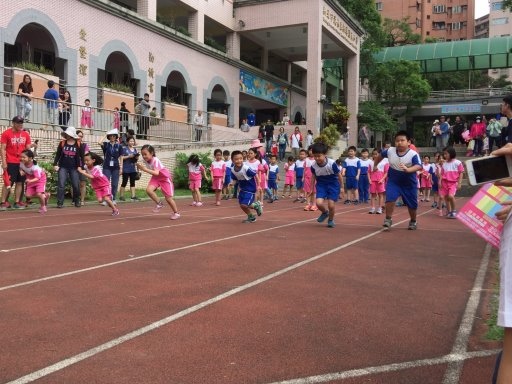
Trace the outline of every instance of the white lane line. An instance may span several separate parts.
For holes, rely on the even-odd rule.
[[[134,261],[153,257],[165,254],[172,253],[193,248],[243,237],[287,227],[303,224],[317,219],[309,219],[307,220],[299,221],[277,226],[270,227],[263,229],[212,240],[188,245],[182,247],[174,248],[139,256],[98,265],[90,267],[49,276],[37,279],[22,282],[6,286],[0,287],[0,291],[3,291],[11,289],[34,284],[59,278],[73,275],[91,271],[104,268],[122,264]],[[208,220],[206,221],[223,220],[227,217]],[[162,228],[166,228],[171,226],[160,227]],[[383,232],[380,230],[375,233]],[[341,216],[342,213],[336,214]],[[205,222],[204,220],[198,223]]]
[[[20,384],[29,383],[58,371],[110,349],[128,341],[160,328],[185,316],[193,313],[227,298],[256,286],[325,257],[346,248],[372,237],[382,232],[384,230],[378,230],[343,244],[337,247],[272,273],[216,296],[179,312],[157,321],[83,352],[36,371],[5,384]],[[228,240],[246,235],[248,234],[241,234],[222,239],[201,243],[201,245],[208,244],[215,242]],[[277,227],[251,232],[251,234],[255,234],[274,229],[295,225],[295,222]],[[147,255],[145,257],[170,252],[168,251],[163,251],[155,254]],[[198,245],[183,247],[183,249],[194,247]],[[405,223],[408,219],[396,224]]]
[[[451,354],[435,358],[426,359],[390,364],[379,366],[368,367],[321,375],[312,376],[270,383],[271,384],[301,384],[324,383],[332,381],[358,377],[411,369],[415,368],[438,365],[453,362],[462,362],[469,359],[495,355],[501,350],[485,350],[483,351],[467,352],[459,354]]]
[[[487,243],[479,269],[475,278],[474,284],[467,302],[464,314],[459,327],[456,338],[453,345],[451,353],[454,354],[466,353],[471,332],[473,328],[476,313],[480,302],[481,292],[484,283],[485,277],[488,267],[491,250],[491,245]],[[464,360],[451,362],[448,366],[443,379],[443,384],[458,384],[460,379],[464,362]]]

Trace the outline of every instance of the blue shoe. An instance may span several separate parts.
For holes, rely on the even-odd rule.
[[[325,221],[328,217],[329,216],[329,212],[327,211],[323,213],[320,213],[322,214],[318,217],[317,222],[321,223]]]
[[[327,227],[332,228],[336,227],[335,226],[335,224],[333,220],[329,220],[327,226]]]

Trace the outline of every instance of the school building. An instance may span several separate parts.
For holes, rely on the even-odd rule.
[[[69,0],[64,2],[35,0],[3,0],[0,16],[0,47],[2,91],[15,93],[23,72],[15,69],[20,62],[31,62],[51,69],[61,88],[70,91],[74,103],[82,103],[87,97],[95,107],[111,110],[123,100],[128,100],[129,109],[133,111],[134,99],[149,92],[151,103],[158,107],[159,115],[168,120],[191,122],[196,110],[209,111],[210,124],[237,128],[242,120],[252,112],[256,115],[256,123],[266,120],[281,121],[285,111],[294,123],[306,120],[307,128],[319,132],[324,102],[339,100],[347,105],[352,115],[348,125],[357,128],[359,80],[359,50],[364,31],[335,0]],[[41,97],[46,89],[47,74],[34,77],[34,96]],[[331,69],[323,67],[323,60],[335,60],[337,77],[333,78]]]

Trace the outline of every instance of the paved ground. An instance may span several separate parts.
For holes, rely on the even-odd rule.
[[[234,201],[223,202],[223,207],[214,207],[208,199],[202,208],[189,207],[190,199],[178,200],[183,219],[170,222],[168,212],[154,215],[148,202],[120,204],[121,217],[111,218],[108,208],[92,205],[79,208],[51,209],[43,218],[34,210],[0,212],[0,383],[252,383],[462,383],[489,383],[498,344],[485,341],[483,334],[488,302],[494,278],[495,253],[457,221],[439,217],[426,205],[420,209],[419,231],[407,231],[407,210],[398,207],[391,232],[381,232],[382,215],[367,215],[368,207],[338,205],[334,230],[316,222],[317,213],[306,212],[288,199],[265,205],[265,213],[255,224],[241,224],[242,213]]]

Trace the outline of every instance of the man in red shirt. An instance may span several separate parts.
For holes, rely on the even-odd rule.
[[[23,130],[23,117],[17,116],[12,119],[12,126],[1,135],[0,142],[0,155],[3,172],[7,172],[10,178],[11,186],[15,184],[15,201],[14,208],[19,209],[25,208],[24,204],[20,202],[24,184],[25,177],[21,176],[20,171],[20,158],[21,152],[31,147],[31,139],[29,133]],[[2,200],[0,206],[0,210],[5,210],[11,206],[7,201],[8,193],[7,187],[4,183],[2,190]]]

